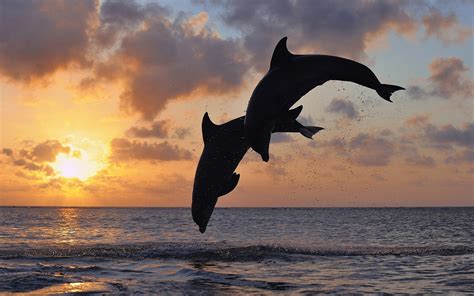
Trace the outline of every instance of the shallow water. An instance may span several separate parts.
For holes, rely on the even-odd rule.
[[[16,208],[0,207],[0,292],[16,292],[36,294],[72,294],[76,293],[101,294],[145,294],[153,292],[271,294],[278,292],[286,294],[302,293],[439,293],[457,292],[461,294],[474,293],[474,259],[473,232],[474,208],[376,208],[278,209],[264,208],[216,209],[205,234],[201,234],[191,218],[190,209],[136,208]]]

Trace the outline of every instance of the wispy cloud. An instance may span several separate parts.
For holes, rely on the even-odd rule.
[[[334,98],[326,109],[329,112],[345,115],[347,118],[352,119],[356,119],[359,117],[359,113],[356,109],[355,104],[349,101],[337,98]]]
[[[191,152],[185,149],[181,148],[177,145],[173,145],[166,141],[158,143],[152,142],[144,142],[132,141],[122,138],[115,138],[110,142],[111,150],[110,159],[114,161],[141,160],[171,161],[180,160],[190,160],[193,156]]]

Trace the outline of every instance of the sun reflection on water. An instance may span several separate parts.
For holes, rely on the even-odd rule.
[[[58,211],[59,220],[58,227],[58,242],[67,244],[71,244],[75,243],[77,231],[79,227],[78,220],[78,214],[76,208],[59,208]]]

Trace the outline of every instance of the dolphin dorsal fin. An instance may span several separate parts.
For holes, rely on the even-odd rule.
[[[270,69],[280,66],[286,63],[292,55],[292,54],[287,48],[286,41],[287,43],[287,37],[283,37],[277,44],[274,50],[271,61],[270,65]]]
[[[218,126],[212,122],[208,114],[208,112],[206,112],[203,117],[202,122],[202,134],[204,143],[205,143],[212,137],[213,137],[217,130]]]

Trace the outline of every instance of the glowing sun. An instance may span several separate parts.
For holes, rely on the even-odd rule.
[[[52,166],[59,175],[66,178],[77,178],[81,180],[85,180],[94,175],[101,169],[105,166],[98,162],[91,160],[85,152],[81,151],[80,155],[68,154],[64,154],[62,153],[57,155],[56,160],[52,165]]]

